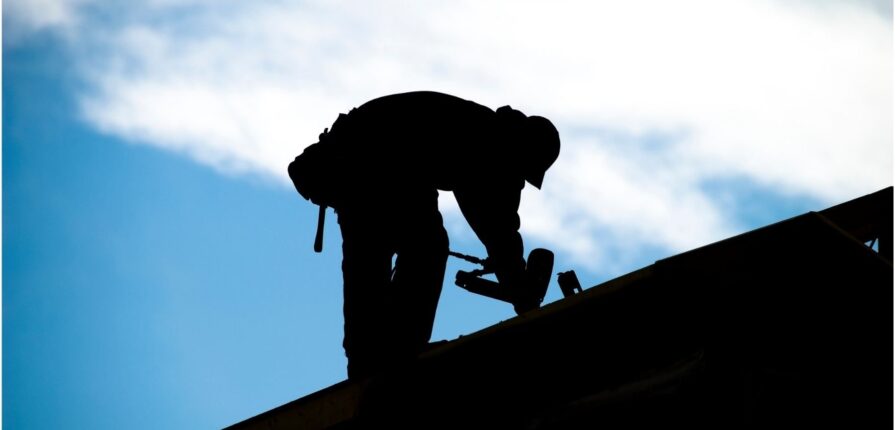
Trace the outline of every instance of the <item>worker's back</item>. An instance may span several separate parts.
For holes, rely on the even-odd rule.
[[[387,184],[392,187],[410,183],[414,186],[425,185],[444,190],[452,190],[458,187],[478,186],[496,179],[504,181],[512,177],[517,183],[521,178],[515,153],[496,113],[489,108],[460,98],[435,92],[412,92],[385,96],[368,102],[353,110],[333,126],[333,141],[344,148],[342,170],[344,175],[365,181],[367,185]]]

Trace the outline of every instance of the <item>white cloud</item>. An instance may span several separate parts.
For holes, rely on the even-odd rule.
[[[564,150],[541,193],[526,193],[522,211],[526,235],[547,243],[579,260],[606,267],[623,266],[644,246],[679,251],[722,238],[743,226],[702,190],[703,183],[722,178],[740,177],[785,194],[806,196],[833,203],[892,183],[892,28],[889,16],[879,13],[879,2],[852,3],[829,1],[822,5],[759,0],[726,1],[708,0],[602,2],[534,1],[423,3],[342,1],[255,3],[195,1],[186,4],[159,0],[131,9],[115,22],[96,19],[80,24],[71,48],[91,86],[82,99],[84,118],[105,132],[179,152],[226,172],[255,173],[286,182],[285,165],[340,113],[379,95],[417,89],[443,90],[494,107],[506,104],[553,119],[563,136]],[[62,17],[74,15],[65,2],[51,2]],[[21,10],[35,10],[37,2],[13,2]],[[75,22],[49,14],[46,22]]]
[[[4,23],[7,27],[3,38],[17,40],[34,32],[48,29],[66,31],[79,23],[80,17],[79,12],[81,8],[92,0],[7,0],[3,5]]]

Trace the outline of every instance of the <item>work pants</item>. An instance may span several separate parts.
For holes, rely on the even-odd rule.
[[[383,198],[370,195],[358,197],[337,212],[343,240],[344,318],[344,339],[343,344],[348,361],[349,378],[361,377],[392,366],[398,366],[416,356],[427,344],[432,332],[437,306],[442,287],[448,253],[448,239],[437,204],[437,191],[433,189],[417,189],[406,187]]]

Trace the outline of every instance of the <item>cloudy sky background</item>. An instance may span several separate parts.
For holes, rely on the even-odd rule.
[[[221,427],[341,380],[344,374],[340,337],[338,228],[330,219],[325,256],[310,253],[315,210],[292,191],[284,167],[340,113],[383,94],[423,89],[451,93],[495,108],[504,105],[551,118],[560,131],[564,147],[541,192],[526,188],[521,211],[526,244],[556,250],[558,269],[575,268],[588,286],[623,274],[659,259],[781,219],[872,192],[892,183],[892,5],[885,1],[706,0],[601,2],[547,1],[464,2],[332,1],[280,2],[190,1],[6,0],[3,11],[4,63],[4,420],[30,428],[49,428],[61,421],[91,427],[118,427],[139,403],[148,407],[146,427]],[[56,261],[40,253],[46,223],[58,223],[62,232],[87,231],[95,218],[135,207],[115,218],[128,251],[147,254],[121,271],[143,286],[112,294],[101,285],[77,290],[78,298],[96,306],[121,305],[126,309],[85,327],[78,333],[103,336],[111,326],[132,324],[138,314],[153,328],[150,341],[122,333],[134,347],[152,344],[159,356],[120,351],[119,342],[102,344],[117,355],[103,363],[126,379],[150,366],[166,377],[148,389],[129,388],[121,396],[110,396],[121,378],[88,382],[71,375],[96,364],[91,351],[78,350],[88,364],[68,364],[64,371],[74,391],[33,382],[49,370],[34,355],[69,352],[78,345],[51,347],[70,334],[70,321],[45,319],[61,302],[56,291],[72,287],[71,276],[33,283],[37,273],[72,260],[53,245]],[[459,292],[448,281],[436,325],[436,338],[452,338],[511,316],[511,310]],[[45,175],[63,151],[72,161],[119,169],[100,177],[94,168],[62,180],[86,194],[116,183],[114,202],[72,199],[50,211],[40,209],[60,189]],[[245,285],[220,286],[232,279],[265,279],[266,294],[252,297],[259,306],[280,306],[264,322],[247,310],[235,329],[226,311],[247,299]],[[473,253],[483,252],[445,193],[442,202],[455,249]],[[96,244],[113,241],[101,227],[74,249],[96,253],[96,268],[108,271],[107,258],[123,258],[121,249]],[[62,411],[58,422],[40,412],[41,404],[58,402],[92,383],[86,407]],[[191,258],[228,248],[251,249],[251,257],[204,261],[219,277],[205,276]],[[156,180],[173,182],[168,200],[147,201],[154,186],[135,173],[149,165]],[[153,264],[153,257],[190,276],[173,279]],[[258,242],[260,227],[273,237],[292,234],[287,243]],[[266,338],[272,327],[296,327],[288,337]],[[133,222],[161,206],[175,214]],[[242,349],[241,358],[217,361],[226,348]],[[187,232],[160,242],[153,229]],[[325,328],[329,337],[302,332],[309,325]],[[48,325],[25,337],[19,327]],[[161,400],[174,391],[185,406]],[[289,308],[283,299],[318,303]],[[77,205],[85,221],[81,224],[68,204]],[[235,206],[245,212],[227,224]],[[201,203],[210,192],[220,200]],[[170,335],[159,326],[186,332]],[[98,416],[104,408],[120,415]],[[190,234],[206,228],[208,236]]]

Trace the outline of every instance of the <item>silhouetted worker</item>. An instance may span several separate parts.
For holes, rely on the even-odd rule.
[[[545,173],[559,155],[560,144],[558,132],[547,118],[526,115],[507,106],[495,110],[446,94],[431,92],[412,92],[381,97],[339,116],[335,123],[320,136],[320,142],[310,146],[289,166],[289,173],[299,193],[316,204],[335,208],[343,237],[343,258],[345,334],[343,343],[348,361],[348,378],[367,375],[391,363],[413,357],[427,345],[431,334],[448,258],[448,239],[437,204],[438,190],[453,191],[461,211],[485,247],[501,287],[512,290],[517,313],[538,307],[540,298],[526,292],[523,281],[525,265],[518,212],[521,191],[525,181],[540,189]]]

